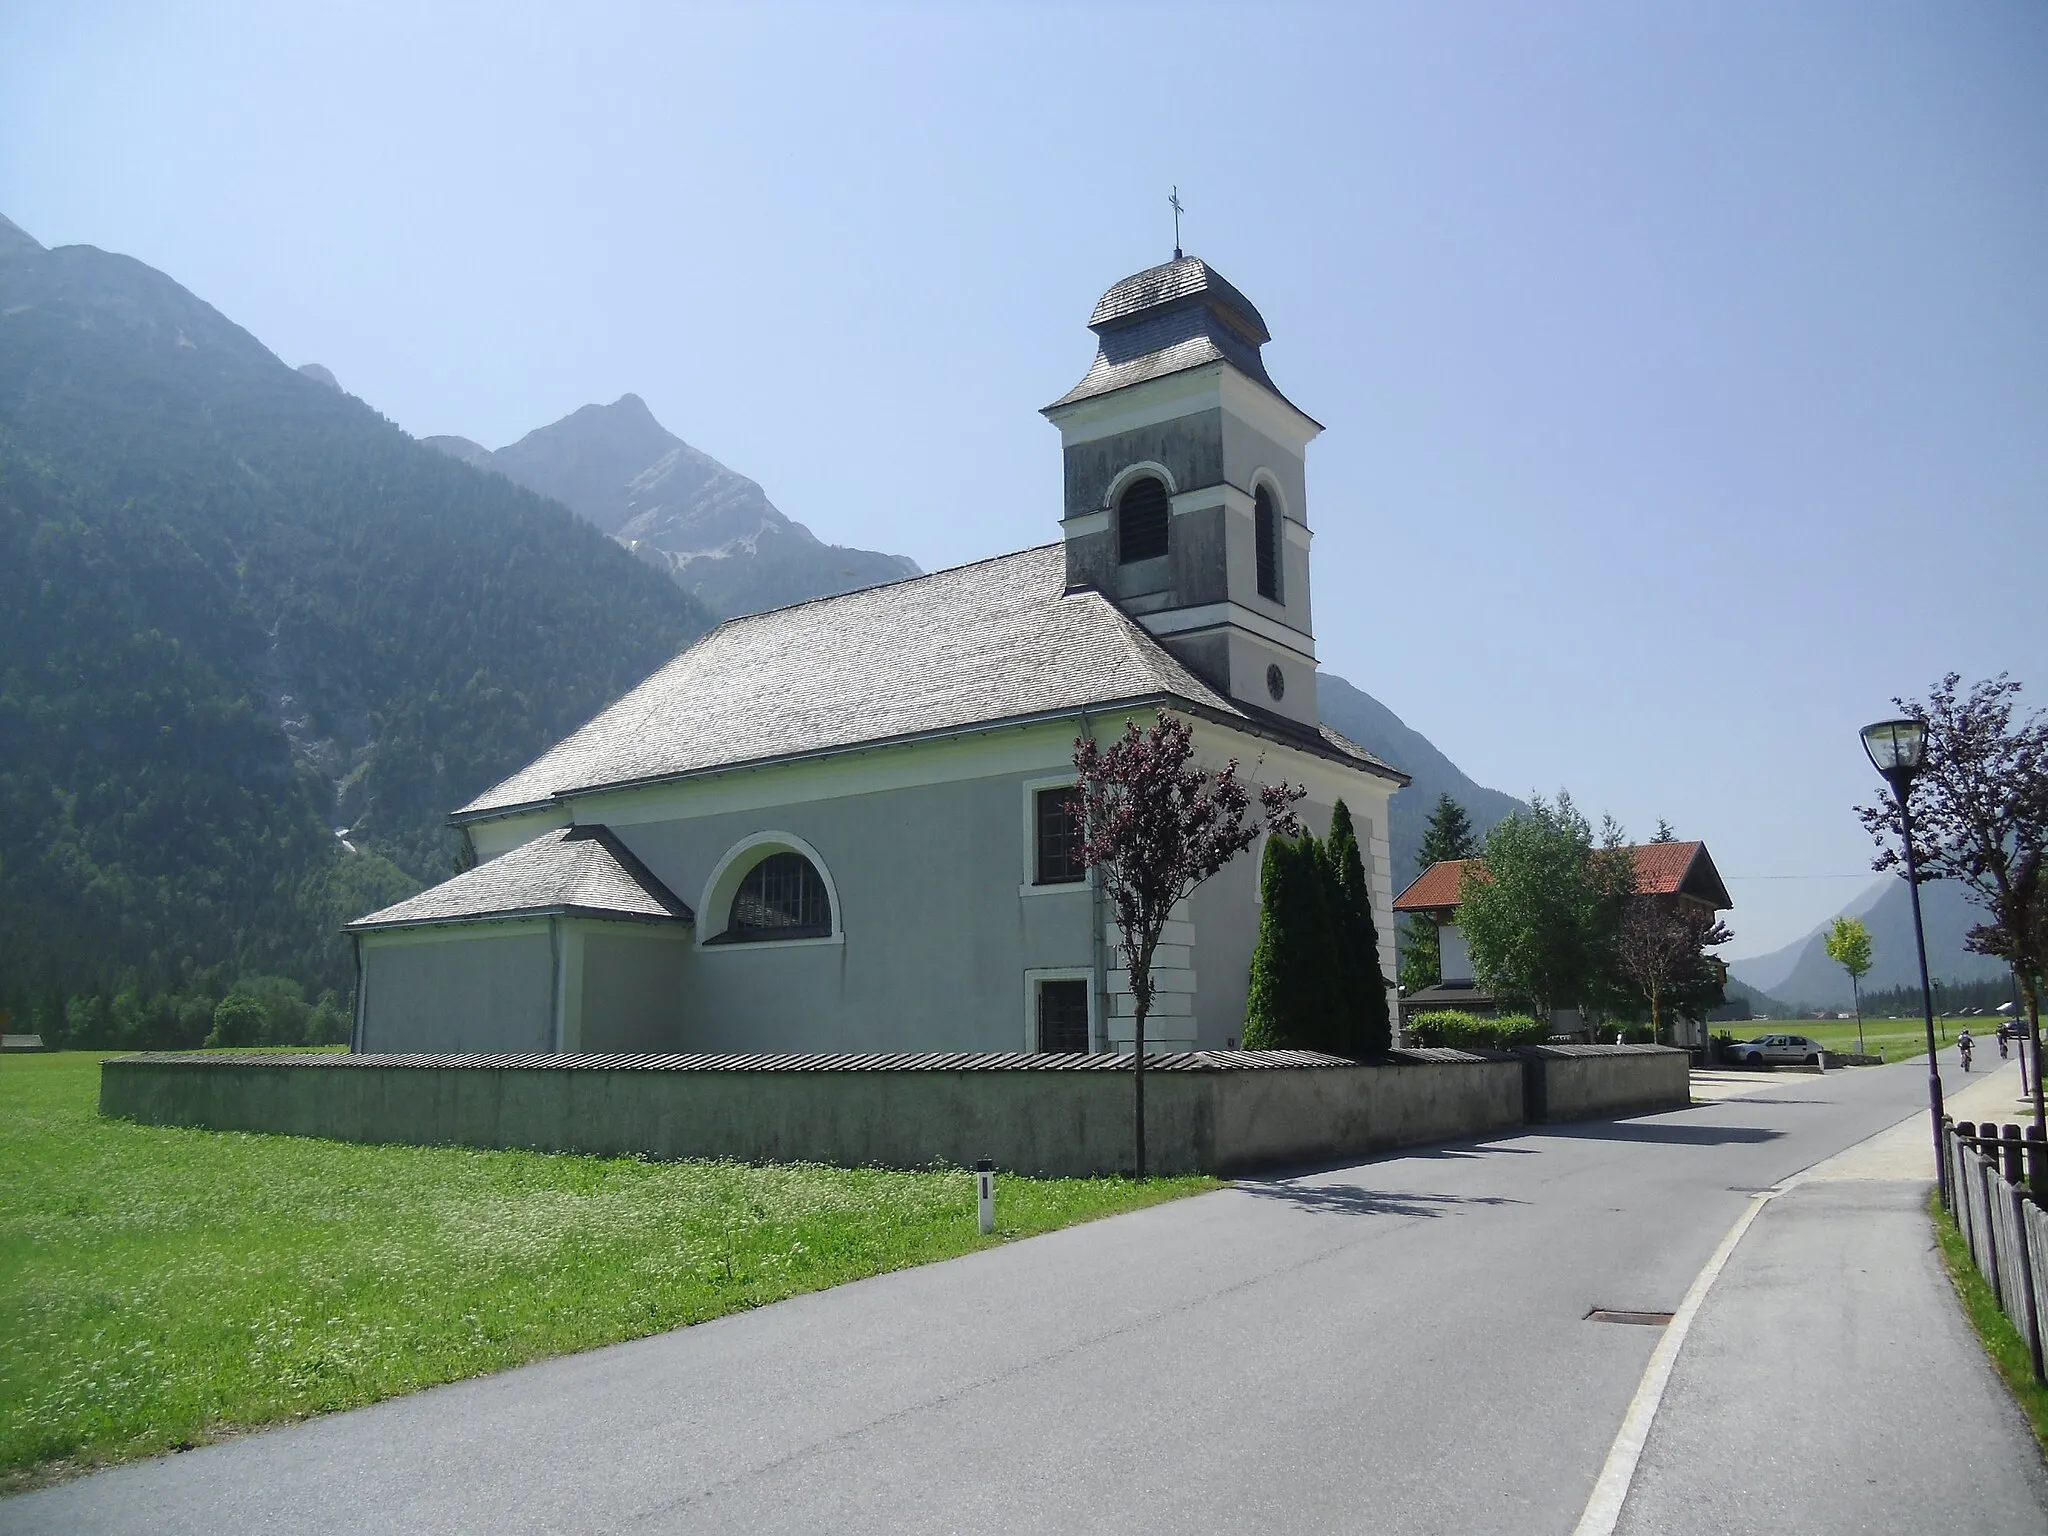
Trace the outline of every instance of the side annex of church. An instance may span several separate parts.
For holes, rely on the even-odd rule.
[[[1339,797],[1350,806],[1365,852],[1385,976],[1395,974],[1386,810],[1405,775],[1318,722],[1305,449],[1321,427],[1281,395],[1264,368],[1265,323],[1249,301],[1201,260],[1177,257],[1112,286],[1089,319],[1099,350],[1084,380],[1044,411],[1063,438],[1064,502],[1059,543],[724,623],[540,758],[453,813],[479,863],[444,883],[349,925],[359,956],[354,1051],[376,1053],[985,1052],[1130,1050],[1130,997],[1103,897],[1081,863],[1069,800],[1076,738],[1106,739],[1163,708],[1190,722],[1200,762],[1306,788],[1301,818],[1320,831]],[[1157,958],[1148,1050],[1231,1049],[1240,1038],[1259,912],[1257,846],[1200,888],[1170,925]]]

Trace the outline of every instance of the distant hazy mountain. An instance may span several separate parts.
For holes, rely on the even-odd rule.
[[[1478,785],[1426,738],[1408,726],[1388,708],[1341,677],[1322,672],[1318,676],[1319,715],[1324,722],[1412,776],[1412,784],[1394,796],[1390,810],[1393,886],[1397,895],[1418,873],[1417,854],[1428,818],[1442,793],[1448,793],[1463,806],[1476,836],[1481,838],[1497,823],[1527,806],[1509,795]]]
[[[1796,1007],[1849,1008],[1853,996],[1845,973],[1824,952],[1824,922],[1803,939],[1770,954],[1732,962],[1729,969],[1736,979]],[[1884,878],[1844,909],[1844,915],[1861,916],[1872,933],[1873,968],[1862,984],[1865,992],[1919,983],[1908,892],[1901,879]],[[1968,952],[1963,945],[1967,932],[1983,921],[1983,914],[1966,900],[1962,887],[1952,881],[1924,884],[1921,893],[1930,973],[1933,979],[1966,981],[2002,977],[2006,968],[1992,958]]]
[[[468,463],[497,470],[519,484],[566,504],[725,617],[918,575],[918,567],[905,557],[825,544],[771,504],[759,486],[667,432],[636,395],[628,394],[608,406],[589,405],[494,452],[461,437],[430,437],[423,441]]]

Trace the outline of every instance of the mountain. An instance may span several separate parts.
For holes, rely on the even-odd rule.
[[[467,463],[497,470],[516,483],[564,503],[724,617],[748,613],[919,574],[918,566],[904,557],[826,544],[772,506],[761,487],[667,432],[637,395],[627,394],[608,406],[588,405],[494,453],[462,437],[430,437],[422,441]]]
[[[336,924],[446,874],[458,845],[444,814],[576,726],[709,627],[704,606],[557,503],[426,447],[326,380],[292,368],[174,280],[136,260],[81,245],[48,250],[0,219],[0,1005],[84,991],[212,985],[258,970],[345,990],[353,972]]]
[[[1830,923],[1822,923],[1803,939],[1767,955],[1731,962],[1732,976],[1795,1007],[1850,1008],[1853,994],[1845,972],[1825,954],[1824,935]],[[1995,959],[1967,951],[1964,937],[1985,919],[1956,882],[1932,882],[1921,886],[1921,898],[1930,977],[1940,981],[1994,980],[2007,974],[2007,968]],[[1871,930],[1873,966],[1863,982],[1863,993],[1919,983],[1909,892],[1901,879],[1886,876],[1853,901],[1840,914],[1861,917]]]
[[[1528,806],[1507,794],[1478,785],[1420,733],[1412,729],[1383,704],[1335,674],[1319,673],[1317,681],[1320,720],[1412,776],[1412,783],[1392,797],[1389,834],[1394,890],[1397,895],[1418,874],[1417,857],[1427,821],[1441,794],[1447,793],[1465,809],[1476,838],[1482,839],[1494,825]]]

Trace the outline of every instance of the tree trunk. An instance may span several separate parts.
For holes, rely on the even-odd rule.
[[[1860,982],[1858,977],[1852,973],[1852,997],[1856,1019],[1859,1047],[1859,1054],[1867,1054],[1860,1008]]]
[[[1145,1061],[1145,1029],[1149,1007],[1149,985],[1142,994],[1134,991],[1134,1125],[1136,1177],[1141,1180],[1146,1176],[1146,1125],[1144,1091]]]

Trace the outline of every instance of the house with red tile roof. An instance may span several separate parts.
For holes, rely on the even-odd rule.
[[[1465,881],[1486,876],[1482,859],[1441,861],[1424,870],[1392,903],[1396,915],[1415,915],[1437,924],[1440,962],[1438,983],[1401,999],[1402,1022],[1418,1013],[1448,1009],[1492,1017],[1502,1011],[1500,1003],[1476,981],[1470,951],[1456,921]],[[1635,845],[1629,850],[1634,857],[1637,898],[1694,905],[1708,915],[1733,908],[1732,900],[1704,843],[1699,841],[1668,841]],[[1559,1015],[1559,1033],[1575,1033],[1591,1028],[1586,1020]]]

